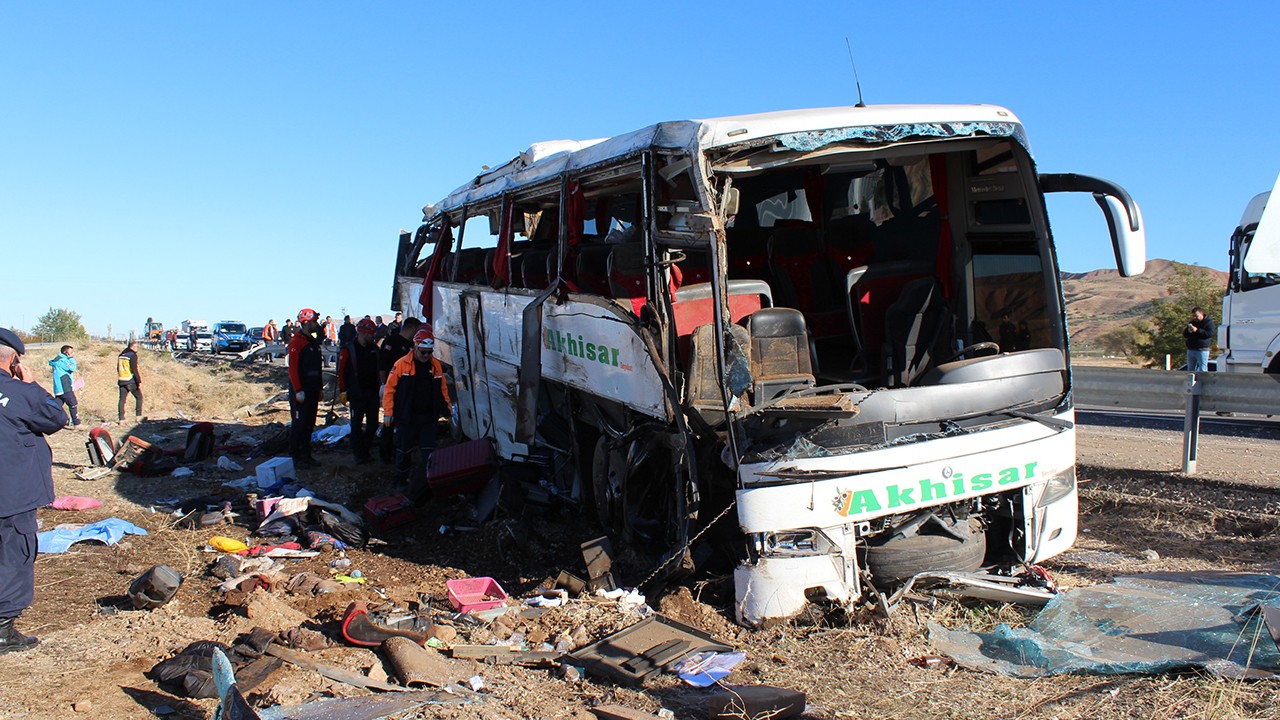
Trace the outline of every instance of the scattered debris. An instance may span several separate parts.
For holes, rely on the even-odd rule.
[[[48,507],[56,510],[73,511],[80,511],[100,507],[103,503],[97,499],[81,496],[62,496],[55,499]]]
[[[1157,573],[1117,577],[1111,583],[1074,589],[1057,596],[1025,629],[1001,625],[989,633],[945,629],[933,622],[928,626],[932,644],[964,667],[1005,675],[1031,677],[1080,672],[1101,674],[1156,673],[1200,667],[1221,676],[1235,678],[1264,678],[1280,674],[1280,651],[1274,643],[1256,641],[1269,632],[1264,611],[1280,607],[1280,577],[1260,574],[1209,571],[1181,573]]]
[[[237,472],[244,470],[243,466],[235,462],[225,455],[223,455],[218,458],[217,463],[217,468],[228,471]]]
[[[466,613],[487,610],[504,606],[508,598],[507,594],[492,577],[474,577],[472,578],[453,579],[446,582],[447,595],[450,603],[457,611]]]
[[[81,480],[88,481],[93,481],[98,480],[111,474],[112,470],[107,467],[99,466],[97,467],[79,467],[74,471],[74,475]]]
[[[266,650],[267,653],[299,667],[316,672],[325,677],[351,686],[388,692],[404,692],[405,688],[387,683],[377,681],[342,668],[314,661],[297,651],[274,645]]]
[[[652,615],[644,620],[574,652],[570,656],[576,664],[582,667],[589,673],[631,685],[638,685],[664,669],[698,652],[731,652],[733,648],[696,629],[659,615]]]
[[[129,534],[146,535],[146,530],[119,518],[110,518],[87,525],[67,526],[59,526],[52,530],[38,533],[38,551],[43,554],[57,554],[65,552],[71,546],[77,543],[89,541],[98,542],[108,545],[116,545],[124,536]]]
[[[806,704],[806,695],[799,691],[764,685],[750,685],[746,686],[724,686],[727,691],[708,697],[708,706],[711,716],[717,718],[768,718],[772,720],[785,720],[799,715],[804,711]]]
[[[135,608],[149,610],[163,606],[175,596],[183,581],[181,574],[166,565],[161,564],[151,567],[131,582],[127,594]]]
[[[356,600],[348,606],[344,614],[341,629],[343,638],[353,645],[364,647],[379,647],[387,640],[394,637],[405,638],[421,646],[427,639],[424,634],[390,627],[371,619],[366,602]]]
[[[407,687],[418,685],[427,685],[439,688],[444,688],[462,679],[465,673],[460,671],[436,650],[422,647],[410,639],[403,637],[390,637],[382,643],[381,650],[385,654],[401,684]]]

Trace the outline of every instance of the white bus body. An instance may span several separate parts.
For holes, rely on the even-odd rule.
[[[1268,214],[1268,200],[1276,190],[1255,196],[1250,202],[1230,240],[1230,265],[1227,291],[1224,297],[1222,321],[1219,327],[1218,343],[1224,353],[1218,360],[1220,371],[1252,373],[1280,373],[1280,268],[1274,267],[1272,259],[1280,248],[1280,233],[1275,232],[1274,223],[1280,223],[1280,212],[1273,210]]]
[[[452,371],[462,435],[492,438],[500,456],[536,466],[538,491],[593,510],[603,527],[668,571],[694,570],[730,556],[735,578],[735,614],[742,623],[795,615],[809,602],[848,604],[928,570],[1007,572],[1069,549],[1076,536],[1075,443],[1065,313],[1043,193],[1092,192],[1108,220],[1119,268],[1125,276],[1142,272],[1145,251],[1140,212],[1121,188],[1093,177],[1037,174],[1022,127],[1012,112],[992,105],[847,107],[666,123],[603,141],[544,143],[470,182],[427,210],[417,236],[400,235],[395,307],[422,316],[425,283],[438,356]],[[470,234],[488,231],[491,248],[470,246]]]

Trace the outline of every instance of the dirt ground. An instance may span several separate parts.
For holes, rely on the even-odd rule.
[[[245,608],[228,606],[207,569],[218,555],[203,550],[211,535],[247,539],[248,527],[226,524],[201,530],[175,529],[167,508],[186,499],[243,498],[220,483],[251,474],[218,469],[212,460],[193,467],[194,476],[142,478],[116,472],[99,481],[80,481],[72,472],[86,463],[85,430],[116,415],[108,367],[116,349],[82,351],[89,381],[81,411],[93,423],[52,436],[56,494],[92,496],[104,505],[81,513],[41,509],[42,527],[119,517],[148,530],[111,547],[86,543],[37,560],[36,600],[19,625],[43,640],[37,650],[0,656],[0,717],[212,718],[214,701],[176,698],[143,675],[155,664],[195,640],[231,641],[258,624],[280,632],[300,623],[338,637],[337,622],[351,600],[440,603],[448,578],[491,575],[514,597],[548,584],[560,569],[580,565],[579,543],[601,534],[598,527],[561,511],[527,508],[523,518],[504,514],[476,529],[462,501],[444,501],[423,511],[416,522],[379,535],[386,544],[347,553],[368,582],[330,595],[300,596],[278,590]],[[850,624],[823,620],[748,631],[730,622],[731,579],[703,578],[648,603],[680,621],[702,629],[748,653],[729,681],[787,686],[808,693],[809,718],[1280,718],[1280,684],[1230,681],[1199,672],[1153,676],[1075,676],[1020,681],[939,664],[922,668],[911,662],[933,654],[924,625],[930,619],[951,627],[1025,623],[1032,614],[1015,606],[944,601]],[[1173,424],[1081,413],[1079,448],[1082,532],[1075,548],[1046,565],[1064,589],[1102,582],[1120,574],[1161,570],[1219,569],[1276,571],[1280,541],[1280,425],[1271,420],[1203,428],[1197,477],[1180,475],[1181,430]],[[220,443],[237,444],[266,434],[288,415],[278,400],[278,368],[189,365],[147,352],[142,357],[147,421],[108,424],[116,440],[131,432],[173,448],[180,443],[190,420],[216,419]],[[651,712],[667,707],[679,718],[702,718],[706,694],[667,675],[639,690],[601,681],[560,677],[554,670],[451,661],[459,678],[481,676],[480,704],[427,706],[399,717],[590,718],[589,707],[608,701]],[[514,631],[533,639],[585,633],[596,639],[636,620],[614,604],[579,602],[503,631],[459,625],[463,638],[478,643]],[[390,485],[388,468],[354,465],[345,444],[317,452],[321,468],[299,472],[304,485],[354,509]],[[259,706],[367,693],[287,664],[249,696]],[[124,595],[129,580],[154,563],[165,563],[184,573],[186,580],[174,601],[155,611],[132,611]],[[363,674],[386,670],[372,650],[335,646],[310,657]],[[287,575],[307,570],[328,578],[333,555],[285,562]],[[251,468],[243,451],[229,456]]]

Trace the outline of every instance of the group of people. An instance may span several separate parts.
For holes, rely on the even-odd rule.
[[[79,405],[75,391],[82,386],[82,382],[73,376],[79,370],[72,345],[63,345],[56,356],[48,361],[51,368],[53,395],[65,408],[71,426],[78,426],[82,423],[78,413]],[[141,388],[141,378],[138,366],[137,341],[132,338],[116,359],[117,384],[119,395],[117,411],[118,420],[125,421],[126,399],[131,395],[135,398],[135,417],[143,420],[143,398]]]
[[[351,445],[356,463],[372,462],[375,445],[383,462],[394,462],[397,482],[413,496],[421,494],[421,471],[414,477],[414,460],[419,456],[424,469],[436,445],[438,420],[451,416],[451,404],[443,367],[434,356],[434,338],[430,326],[413,317],[402,320],[398,312],[394,323],[383,325],[383,336],[379,343],[379,324],[367,316],[355,324],[346,316],[339,338],[338,381],[339,403],[350,405]],[[291,336],[287,349],[291,421],[290,454],[298,468],[316,466],[310,446],[323,387],[323,364],[324,326],[315,310],[306,307],[298,313],[298,331]]]

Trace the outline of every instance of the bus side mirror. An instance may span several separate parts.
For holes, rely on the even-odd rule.
[[[1106,216],[1118,270],[1123,278],[1142,274],[1145,269],[1145,229],[1138,206],[1130,200],[1130,207],[1126,207],[1124,203],[1114,195],[1095,194],[1094,197]]]
[[[1039,180],[1043,193],[1066,192],[1090,192],[1106,216],[1118,270],[1122,276],[1127,277],[1141,274],[1145,268],[1145,227],[1138,206],[1124,189],[1110,181],[1090,176],[1074,174],[1039,174]]]

